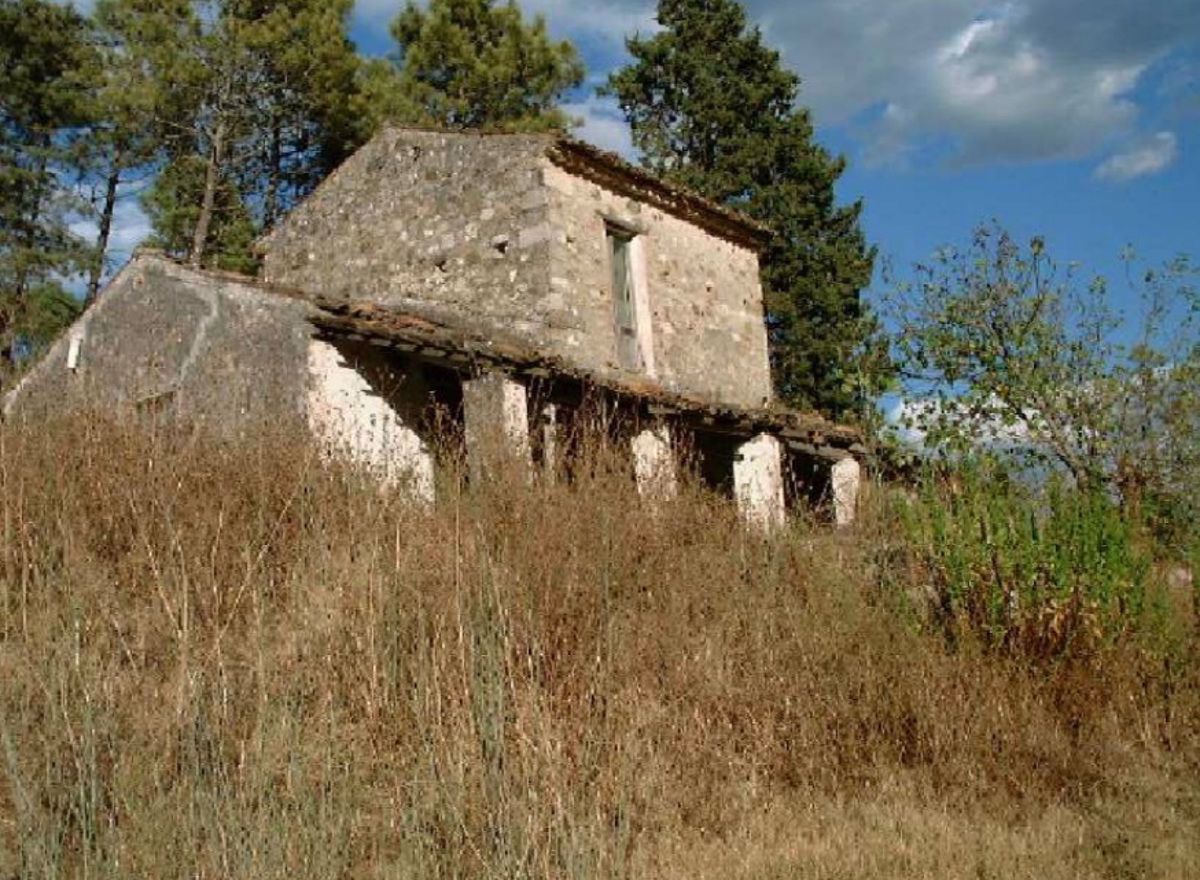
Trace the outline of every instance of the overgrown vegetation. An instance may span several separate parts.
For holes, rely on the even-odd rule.
[[[357,474],[324,464],[283,425],[236,443],[153,426],[81,418],[0,434],[0,875],[19,877],[864,877],[1191,877],[1200,867],[1200,670],[1191,600],[1141,557],[1138,534],[1070,492],[1040,510],[1016,490],[993,494],[942,480],[912,498],[876,489],[859,534],[795,527],[770,542],[740,528],[730,504],[687,483],[677,501],[641,506],[620,456],[593,442],[570,486],[519,482],[468,489],[448,456],[440,478],[443,504],[425,509]],[[1105,611],[1100,637],[1048,643],[1026,625],[1079,594]],[[930,587],[950,599],[947,618],[921,603]]]
[[[1144,266],[1131,252],[1124,255],[1128,293],[1120,299],[1106,278],[1054,261],[1040,237],[1023,246],[996,224],[980,227],[967,248],[945,247],[930,264],[915,267],[912,279],[894,284],[888,300],[888,313],[895,327],[894,358],[912,394],[905,416],[908,426],[920,430],[929,449],[951,457],[987,447],[1008,458],[1066,473],[1080,487],[1117,496],[1135,519],[1145,505],[1156,509],[1164,535],[1174,529],[1173,518],[1189,523],[1200,509],[1200,298],[1197,269],[1183,255],[1162,266]]]
[[[950,471],[930,468],[907,503],[893,505],[900,531],[904,564],[896,583],[924,616],[951,644],[967,634],[987,649],[1003,651],[1032,661],[1057,661],[1067,656],[1093,653],[1137,633],[1146,650],[1157,650],[1154,639],[1167,638],[1179,619],[1160,604],[1166,597],[1152,587],[1157,547],[1151,531],[1130,520],[1112,498],[1100,491],[1076,489],[1057,479],[1037,489],[1009,474],[999,463],[986,461],[966,463]],[[1186,565],[1188,560],[1168,556],[1160,564]]]

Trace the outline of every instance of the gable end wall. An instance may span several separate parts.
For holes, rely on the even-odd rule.
[[[539,136],[486,136],[388,129],[352,157],[264,241],[263,280],[336,300],[367,301],[399,309],[412,302],[431,304],[485,326],[491,324],[535,340],[541,338],[551,317],[538,312],[538,301],[547,283],[551,232],[546,223],[546,196],[537,164],[549,141]]]

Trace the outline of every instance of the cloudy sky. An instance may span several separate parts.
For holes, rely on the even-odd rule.
[[[901,266],[924,258],[943,243],[964,242],[975,224],[996,218],[1022,236],[1044,234],[1054,255],[1112,271],[1121,248],[1130,243],[1151,259],[1200,252],[1200,1],[1185,0],[747,0],[749,15],[804,81],[802,101],[813,109],[821,142],[850,159],[840,190],[843,199],[864,199],[866,230],[883,255]],[[594,98],[594,87],[625,60],[624,36],[654,29],[654,0],[522,0],[525,10],[544,14],[553,33],[576,41],[588,65],[590,83],[571,99],[571,110],[585,121],[581,136],[610,148],[629,151],[628,131],[614,108]],[[387,26],[403,0],[358,0],[352,34],[364,54],[388,52]]]

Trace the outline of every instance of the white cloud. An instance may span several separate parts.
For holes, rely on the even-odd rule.
[[[1139,177],[1156,174],[1166,169],[1178,158],[1179,153],[1177,137],[1171,132],[1163,131],[1136,142],[1126,149],[1111,156],[1096,169],[1096,176],[1101,179],[1118,182],[1123,182]]]
[[[1014,449],[1027,448],[1033,443],[1030,426],[1039,423],[1041,418],[1037,411],[1029,410],[1025,413],[1026,421],[1007,425],[998,415],[978,420],[953,401],[934,397],[900,396],[885,403],[885,422],[887,430],[901,443],[916,450],[926,449],[927,433],[922,425],[935,424],[940,420],[974,427],[974,439],[979,445],[995,449]],[[999,413],[1003,408],[997,399],[991,399],[988,407],[995,413]]]
[[[744,0],[752,21],[762,27],[767,40],[804,79],[802,98],[822,125],[852,124],[871,158],[882,161],[904,157],[916,145],[933,142],[947,147],[954,161],[961,163],[1017,162],[1092,156],[1136,137],[1143,112],[1133,92],[1156,63],[1178,63],[1177,49],[1200,44],[1200,3],[1195,0],[808,0],[803,3],[774,0]],[[627,34],[655,31],[655,0],[613,0],[599,5],[573,0],[521,0],[526,12],[544,14],[553,34],[573,38],[598,66],[618,61]],[[405,0],[356,0],[355,28],[382,34]],[[594,101],[579,102],[590,122],[583,135],[602,139],[607,147],[624,143],[617,119],[608,113],[593,114]],[[602,78],[608,71],[596,68],[592,74]]]
[[[582,125],[573,132],[575,136],[596,146],[619,154],[628,159],[634,158],[635,154],[630,129],[615,101],[611,99],[592,96],[583,101],[564,105],[564,110],[573,117],[582,121]]]
[[[1141,112],[1131,93],[1149,68],[1180,47],[1200,41],[1200,4],[1192,0],[944,0],[810,0],[804,3],[782,3],[777,0],[744,0],[751,19],[804,80],[802,98],[822,125],[853,123],[874,158],[896,158],[917,144],[934,141],[948,145],[956,163],[978,163],[1076,158],[1091,155],[1136,133]],[[616,0],[598,7],[571,0],[524,0],[526,9],[545,13],[553,30],[582,42],[616,47],[628,32],[653,30],[653,0]],[[386,0],[359,0],[379,9],[394,9]]]
[[[1174,49],[1200,39],[1200,5],[1191,0],[1161,0],[1149,5],[1130,0],[1021,0],[994,3],[987,0],[814,0],[801,6],[777,6],[766,0],[750,0],[772,42],[781,47],[787,61],[805,77],[803,101],[813,107],[820,123],[844,123],[858,118],[856,127],[875,159],[900,157],[915,143],[933,141],[948,144],[956,162],[1032,161],[1087,156],[1129,135],[1138,128],[1139,108],[1130,94],[1148,69]]]

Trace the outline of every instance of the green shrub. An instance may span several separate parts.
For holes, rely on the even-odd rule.
[[[1044,488],[1036,489],[1013,480],[996,464],[971,463],[949,472],[932,470],[923,477],[915,495],[895,509],[906,545],[909,586],[919,584],[925,592],[916,599],[929,604],[927,619],[953,640],[967,630],[990,648],[1006,648],[1039,657],[1056,657],[1077,649],[1087,650],[1138,627],[1147,605],[1151,555],[1139,545],[1137,531],[1112,499],[1101,492],[1084,492],[1052,478]]]

